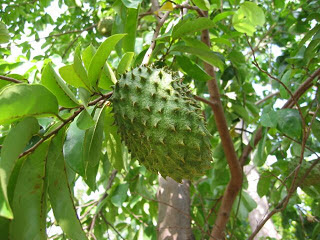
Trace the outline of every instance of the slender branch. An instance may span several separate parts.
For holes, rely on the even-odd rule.
[[[24,83],[24,82],[13,78],[1,75],[0,74],[0,79],[3,80],[15,83]]]
[[[226,121],[222,104],[220,98],[219,88],[216,79],[215,72],[213,66],[207,63],[204,63],[205,69],[208,74],[213,78],[208,81],[208,86],[210,97],[210,101],[217,104],[210,105],[214,113],[215,120],[229,167],[231,174],[231,178],[228,184],[222,199],[221,205],[219,209],[215,224],[212,230],[210,239],[224,239],[224,233],[232,208],[234,202],[241,188],[243,175],[242,173],[242,169],[239,163],[229,131],[228,126]],[[203,30],[202,32],[201,39],[209,48],[211,44],[208,30]],[[206,17],[208,12],[205,12]]]
[[[107,220],[103,214],[104,213],[100,213],[100,215],[102,219],[105,223],[106,225],[110,225],[110,226],[117,234],[121,239],[125,240],[126,239],[121,236],[121,235],[113,225],[108,221]]]
[[[92,206],[96,206],[100,204],[109,194],[107,192],[111,187],[116,175],[118,171],[117,170],[113,170],[113,171],[109,178],[108,183],[106,187],[104,195]],[[92,232],[94,228],[96,222],[96,218],[97,218],[99,214],[102,214],[102,209],[104,208],[102,208],[97,212],[95,213],[92,219],[89,230],[89,234],[94,237],[93,232]],[[110,226],[112,226],[111,223]]]
[[[70,122],[74,120],[84,109],[84,106],[80,106],[78,110],[71,116],[67,119],[53,131],[49,133],[49,134],[45,136],[34,145],[30,148],[21,154],[20,154],[19,158],[20,158],[32,152],[38,147],[39,147],[41,143],[48,139],[52,136],[56,134],[66,125]],[[106,94],[89,103],[88,105],[90,106],[94,105],[100,101],[104,99],[106,99],[110,98],[113,92],[110,92]]]
[[[152,53],[156,45],[156,39],[158,36],[160,32],[160,30],[164,23],[168,17],[170,13],[171,12],[166,12],[159,22],[158,23],[156,27],[155,31],[153,35],[151,43],[148,50],[147,51],[142,62],[142,65],[147,65],[149,63],[151,56]]]
[[[211,106],[214,106],[218,104],[214,102],[206,99],[199,96],[194,95],[194,97],[195,99],[203,102]]]
[[[317,69],[317,70],[310,75],[310,77],[308,77],[306,81],[302,83],[298,89],[297,89],[293,95],[293,98],[291,98],[286,102],[282,108],[292,108],[294,104],[294,99],[297,101],[309,88],[313,86],[313,85],[312,81],[318,77],[320,76],[320,68]]]
[[[194,6],[187,4],[176,4],[175,7],[175,9],[182,9],[186,8],[184,9],[194,10],[198,12],[199,16],[203,17],[207,17],[205,13],[200,9],[196,6]]]
[[[255,105],[259,105],[263,103],[271,98],[280,94],[280,91],[279,91],[272,93],[268,95],[262,99],[259,100],[255,102]]]
[[[73,30],[60,33],[56,34],[52,34],[45,37],[39,38],[37,38],[37,40],[50,38],[55,37],[57,37],[69,34],[77,33],[81,33],[89,30],[92,29],[98,25],[96,24],[94,24],[90,26],[83,29]]]

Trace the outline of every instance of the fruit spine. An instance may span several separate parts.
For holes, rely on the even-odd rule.
[[[187,87],[181,83],[179,78],[174,77],[168,70],[142,66],[124,74],[123,74],[115,86],[112,98],[115,123],[119,128],[119,132],[123,140],[131,153],[132,157],[136,157],[146,168],[156,173],[160,173],[164,177],[168,176],[179,182],[183,179],[192,179],[197,176],[202,176],[206,170],[210,168],[211,154],[210,134],[206,128],[202,117],[200,108]]]

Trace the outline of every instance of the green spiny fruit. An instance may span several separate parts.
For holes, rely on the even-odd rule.
[[[210,168],[211,154],[210,134],[206,128],[197,101],[193,98],[191,93],[187,86],[181,83],[179,79],[170,72],[164,69],[158,69],[150,67],[138,67],[127,73],[123,74],[115,86],[112,98],[115,123],[119,128],[119,132],[123,141],[125,142],[132,156],[136,158],[148,169],[156,173],[160,173],[164,177],[168,176],[179,182],[183,179],[192,179],[198,176],[202,176],[206,170]]]
[[[98,24],[97,27],[98,32],[102,35],[105,36],[110,36],[111,34],[112,27],[113,23],[113,18],[111,17],[107,17],[102,19],[101,19]]]

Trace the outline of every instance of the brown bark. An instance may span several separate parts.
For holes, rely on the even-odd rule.
[[[190,204],[190,193],[189,191],[190,183],[184,179],[182,184],[177,183],[172,179],[168,177],[165,179],[160,176],[159,179],[159,188],[157,194],[157,199],[159,204],[158,215],[158,240],[194,240],[191,227]]]
[[[218,86],[213,66],[207,63],[204,63],[205,71],[213,78],[208,81],[208,87],[210,96],[210,100],[214,103],[210,105],[214,113],[214,117],[221,140],[224,151],[228,164],[231,174],[231,178],[228,184],[224,194],[214,226],[212,230],[210,240],[216,239],[217,240],[224,239],[225,231],[226,226],[229,219],[230,213],[232,209],[233,204],[241,188],[242,182],[242,169],[239,163],[234,147],[229,131],[225,117],[223,107],[220,99],[220,95]],[[208,30],[203,30],[201,36],[202,42],[204,42],[207,46],[211,46]]]

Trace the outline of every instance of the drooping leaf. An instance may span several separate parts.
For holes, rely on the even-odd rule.
[[[96,52],[96,51],[95,47],[91,44],[81,53],[83,54],[81,54],[84,65],[87,71],[89,70],[90,63],[92,59],[92,58]]]
[[[281,132],[293,138],[300,138],[302,133],[302,127],[300,114],[299,114],[298,110],[294,109],[282,109],[276,112],[278,122],[277,126],[280,132]]]
[[[125,184],[119,184],[113,192],[110,201],[117,207],[122,207],[123,202],[126,200],[128,195],[127,194],[129,188],[129,184],[127,183]]]
[[[97,86],[100,74],[104,66],[109,55],[114,48],[117,43],[126,35],[124,34],[118,34],[111,36],[104,41],[100,46],[93,57],[90,63],[88,74],[89,81],[91,87],[95,87]]]
[[[172,38],[175,39],[179,38],[188,34],[189,34],[211,28],[215,26],[215,25],[212,20],[208,19],[210,18],[201,17],[194,20],[190,20],[183,23],[184,24],[178,25],[173,29],[172,34]]]
[[[86,130],[94,126],[95,122],[91,116],[88,112],[87,110],[83,110],[79,116],[76,122],[79,129],[84,130]]]
[[[65,163],[62,150],[65,135],[64,131],[60,130],[58,135],[52,139],[49,149],[48,154],[47,160],[48,186],[48,192],[52,208],[55,218],[60,226],[63,230],[66,235],[71,239],[77,239],[82,240],[87,238],[82,228],[79,220],[77,214],[73,201],[72,193],[70,187],[68,183],[68,177]]]
[[[286,71],[281,78],[281,82],[286,86],[288,87],[290,84],[292,70],[290,69]],[[280,94],[281,98],[285,99],[289,97],[289,94],[287,90],[281,85],[279,90],[280,92]]]
[[[110,162],[113,166],[115,168],[119,171],[120,171],[124,168],[124,164],[122,156],[123,149],[120,136],[117,132],[117,126],[114,125],[114,118],[113,113],[111,113],[112,108],[107,108],[106,111],[105,121],[104,128],[106,140],[106,145],[108,157]]]
[[[76,73],[74,69],[73,65],[68,65],[61,67],[59,70],[59,72],[64,81],[65,81],[69,84],[77,88],[79,88],[80,87],[89,89],[88,88],[79,77]]]
[[[191,77],[197,81],[207,81],[211,79],[211,77],[199,66],[195,63],[194,63],[188,58],[184,56],[176,56],[176,59],[179,65],[182,69],[184,71]]]
[[[7,29],[5,24],[1,22],[0,23],[0,44],[1,44],[9,42],[10,38],[9,31]]]
[[[7,218],[0,217],[0,239],[5,240],[9,240],[9,228],[10,220],[6,219]]]
[[[76,49],[76,50],[74,54],[74,60],[73,67],[75,72],[78,76],[89,91],[93,90],[91,88],[91,87],[87,72],[83,65],[81,58],[80,51],[80,44]]]
[[[38,132],[40,128],[38,123],[36,119],[31,117],[27,117],[16,125],[15,127],[11,129],[9,133],[6,137],[3,143],[3,146],[1,150],[0,167],[0,174],[1,190],[3,194],[5,201],[6,206],[3,206],[0,210],[0,215],[9,218],[13,218],[12,213],[9,205],[7,189],[9,181],[11,175],[17,160],[18,160],[19,156],[23,151],[30,140],[32,136]],[[3,211],[6,209],[8,211]]]
[[[131,65],[132,60],[134,55],[134,52],[128,52],[124,54],[117,68],[117,73],[119,74],[123,74]]]
[[[262,174],[261,173],[257,187],[257,191],[259,195],[261,198],[267,194],[270,188],[270,184],[272,179],[271,174],[267,172],[266,172]]]
[[[193,54],[197,56],[204,61],[212,65],[218,67],[222,72],[224,68],[224,65],[221,59],[212,51],[208,51],[194,47],[184,46],[177,46],[173,48],[172,51],[178,51],[180,52]]]
[[[50,63],[44,67],[44,68],[42,72],[41,81],[41,83],[51,91],[57,98],[59,105],[63,106],[64,107],[75,107],[79,104],[77,104],[77,100],[73,93],[63,81],[57,74]]]
[[[64,156],[67,163],[73,171],[74,171],[83,177],[85,176],[85,166],[83,156],[83,145],[85,133],[85,131],[78,128],[76,123],[77,119],[71,123],[67,131],[67,134],[63,149]]]
[[[86,168],[86,181],[91,189],[95,189],[96,181],[96,176],[98,168],[101,155],[101,151],[103,139],[104,122],[105,114],[105,107],[101,108],[103,109],[96,111],[94,118],[97,123],[91,128],[86,131],[84,141],[84,150],[83,155]]]
[[[260,121],[261,125],[265,127],[276,127],[277,125],[277,116],[278,116],[276,112],[272,109],[264,109],[261,116]]]
[[[256,153],[253,160],[254,164],[258,167],[260,167],[265,163],[266,159],[265,148],[267,137],[267,129],[265,128],[263,128],[262,135],[262,139],[260,140],[258,144]]]
[[[319,142],[320,140],[320,121],[316,119],[315,119],[312,125],[312,132],[317,139]]]
[[[10,123],[16,120],[29,116],[50,116],[54,115],[58,113],[58,103],[56,98],[48,89],[43,86],[39,85],[18,84],[5,87],[0,93],[0,124]]]
[[[133,8],[128,8],[127,11],[127,17],[125,25],[125,33],[127,34],[124,38],[122,42],[122,45],[124,52],[134,52],[135,49],[136,35],[138,20],[139,10],[140,8],[138,7],[137,9]]]
[[[47,239],[46,232],[47,199],[47,182],[45,178],[46,168],[46,159],[50,140],[44,142],[31,154],[27,157],[20,170],[15,189],[12,204],[12,208],[14,216],[10,226],[10,239]]]

